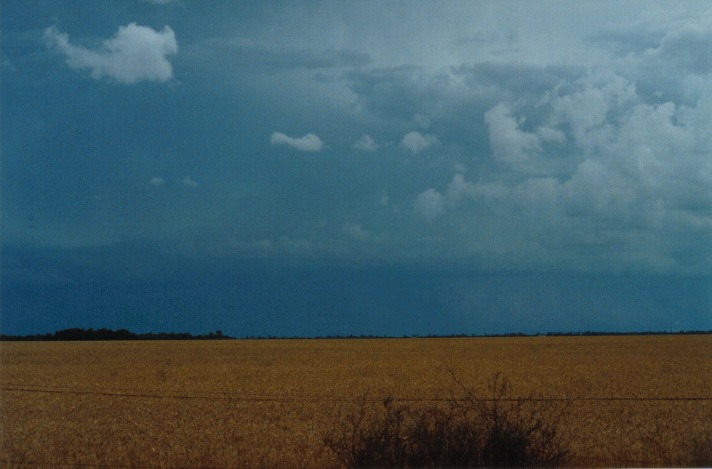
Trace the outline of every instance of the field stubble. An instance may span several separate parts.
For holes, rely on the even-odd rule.
[[[695,442],[712,440],[712,400],[647,400],[651,398],[712,398],[712,335],[677,336],[555,337],[507,338],[205,341],[169,342],[87,342],[1,343],[0,348],[0,413],[0,464],[49,464],[177,467],[339,467],[338,459],[322,444],[325,433],[339,423],[338,418],[366,395],[377,400],[389,396],[397,400],[447,398],[456,387],[453,376],[485,397],[493,375],[501,372],[511,384],[510,396],[571,399],[559,429],[571,438],[571,464],[590,466],[691,465]]]

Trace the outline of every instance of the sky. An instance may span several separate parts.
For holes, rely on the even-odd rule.
[[[238,336],[397,335],[531,333],[555,331],[667,331],[712,329],[712,10],[708,1],[488,1],[472,2],[384,1],[340,2],[149,0],[5,0],[0,11],[2,80],[0,86],[1,185],[0,330],[7,334],[43,333],[69,327],[126,328],[136,331],[219,331]]]

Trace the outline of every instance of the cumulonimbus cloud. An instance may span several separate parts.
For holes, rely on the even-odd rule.
[[[286,145],[301,151],[310,152],[318,152],[322,150],[325,145],[323,141],[315,134],[309,133],[302,137],[298,138],[290,137],[283,133],[279,132],[273,132],[270,139],[271,145]]]
[[[67,64],[73,69],[88,69],[92,78],[98,79],[107,79],[127,85],[143,81],[166,82],[173,77],[172,65],[168,57],[177,53],[178,49],[175,33],[169,26],[165,26],[161,32],[148,27],[131,23],[119,28],[115,36],[103,42],[101,50],[96,51],[71,44],[68,34],[60,32],[56,27],[47,28],[44,33],[44,37],[49,47],[56,49],[65,56]]]

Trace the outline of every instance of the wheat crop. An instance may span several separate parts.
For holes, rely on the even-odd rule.
[[[377,400],[389,396],[397,402],[435,401],[450,396],[459,383],[485,395],[489,381],[498,373],[508,378],[511,395],[571,403],[559,426],[570,438],[571,464],[581,466],[638,466],[702,464],[712,437],[712,336],[708,335],[654,336],[315,340],[259,340],[160,342],[57,342],[0,344],[0,466],[250,467],[339,467],[340,461],[324,444],[324,434],[338,424],[339,416],[365,398]]]

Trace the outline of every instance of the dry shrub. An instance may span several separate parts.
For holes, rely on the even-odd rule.
[[[686,459],[682,461],[682,465],[692,467],[712,467],[712,434],[709,434],[704,437],[696,437],[691,443],[689,451],[687,452]]]
[[[421,405],[400,403],[391,398],[384,399],[381,404],[366,398],[346,417],[346,425],[332,430],[325,436],[324,443],[346,467],[552,467],[563,464],[567,455],[567,442],[556,428],[565,408],[556,408],[552,402],[508,397],[509,387],[507,380],[496,374],[490,384],[491,398],[480,397],[456,380],[458,391],[449,398]]]

